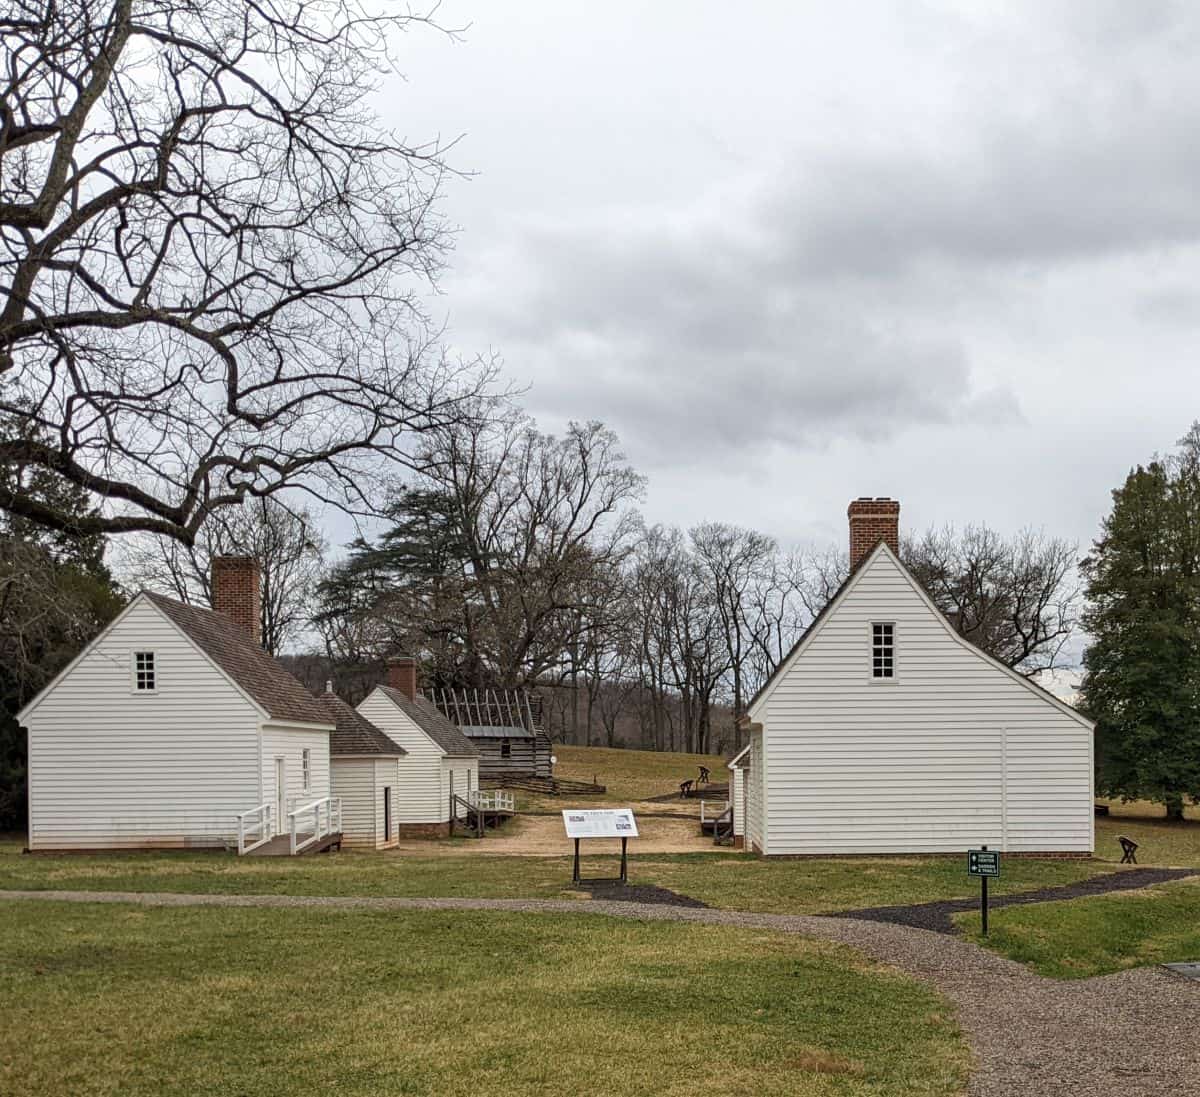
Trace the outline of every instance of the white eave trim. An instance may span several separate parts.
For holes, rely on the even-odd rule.
[[[745,747],[726,763],[726,768],[732,770],[736,768],[742,768],[743,760],[752,748],[749,742]]]

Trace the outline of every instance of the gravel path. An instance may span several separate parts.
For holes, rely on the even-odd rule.
[[[905,926],[859,919],[761,914],[599,900],[591,901],[367,898],[64,891],[8,891],[0,898],[174,906],[309,908],[385,910],[489,910],[529,913],[597,914],[651,921],[675,921],[791,932],[842,942],[931,984],[954,1004],[977,1060],[967,1092],[974,1097],[1153,1097],[1200,1092],[1200,1050],[1195,1031],[1200,1012],[1200,984],[1158,969],[1140,969],[1088,980],[1061,982],[1043,978],[1017,964],[954,937]]]
[[[1098,895],[1113,892],[1139,889],[1152,885],[1198,875],[1200,871],[1194,868],[1171,869],[1140,868],[1127,871],[1094,876],[1068,885],[1052,886],[1030,891],[989,897],[989,908],[1064,900]],[[956,913],[980,909],[978,896],[969,899],[945,900],[913,905],[868,908],[838,912],[831,916],[891,923],[948,934],[955,932],[951,917]]]

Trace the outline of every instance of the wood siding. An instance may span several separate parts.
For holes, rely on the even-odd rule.
[[[284,758],[285,780],[284,799],[287,812],[331,795],[329,743],[329,732],[298,728],[278,723],[263,725],[262,741],[263,803],[276,804],[276,758]],[[303,780],[303,752],[306,748],[310,751],[310,787],[305,791]],[[279,823],[277,829],[279,833],[288,833],[291,829],[286,815]],[[310,815],[299,821],[300,828],[307,827]]]
[[[396,822],[403,824],[448,822],[448,796],[442,793],[442,771],[443,751],[403,712],[380,691],[375,689],[358,707],[359,712],[409,753],[398,759],[398,781],[393,796]]]
[[[332,762],[332,776],[333,795],[341,798],[342,804],[344,844],[347,848],[368,849],[385,848],[396,843],[397,805],[399,790],[398,758],[363,758],[333,757]],[[384,788],[388,786],[392,787],[392,834],[386,835],[384,829]]]
[[[449,799],[452,786],[455,795],[465,798],[479,789],[480,759],[472,758],[453,758],[447,757],[442,759],[442,795],[446,808],[445,818],[449,819]],[[465,808],[457,807],[456,818],[465,817]]]
[[[765,801],[761,844],[768,855],[863,853],[958,852],[983,843],[1011,852],[1090,852],[1093,848],[1092,731],[1087,725],[958,640],[887,550],[878,550],[751,714],[764,725],[762,758],[752,751],[751,801],[760,787]],[[890,621],[895,627],[895,679],[871,678],[871,624]],[[759,843],[751,802],[750,836]]]
[[[147,600],[137,601],[91,649],[47,691],[27,716],[30,756],[30,848],[46,849],[219,846],[236,840],[236,815],[260,804],[259,711]],[[154,651],[158,689],[153,694],[133,692],[130,667],[133,651]]]
[[[745,819],[744,772],[741,765],[730,770],[730,801],[733,811],[734,836],[741,836],[745,835]]]
[[[763,735],[761,731],[753,731],[750,736],[749,767],[745,778],[747,782],[746,799],[747,804],[745,834],[747,843],[760,849],[764,847],[764,817],[763,802],[764,774]]]

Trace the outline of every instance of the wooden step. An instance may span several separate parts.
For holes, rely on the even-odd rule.
[[[246,856],[291,856],[290,835],[277,835],[266,843],[249,852]],[[340,848],[343,837],[342,832],[335,832],[324,836],[319,840],[298,851],[297,857],[326,851],[334,847]]]

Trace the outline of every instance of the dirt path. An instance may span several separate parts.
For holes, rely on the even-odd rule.
[[[1175,869],[1138,868],[1124,871],[1095,876],[1072,884],[1048,887],[1030,891],[990,897],[989,908],[1066,900],[1120,891],[1135,890],[1154,884],[1200,875],[1200,869],[1191,868]],[[868,908],[839,912],[831,916],[892,923],[947,934],[955,932],[951,917],[957,913],[979,909],[979,898],[936,901],[917,905]]]
[[[465,855],[490,856],[532,855],[537,856],[565,856],[572,852],[572,843],[565,837],[562,818],[560,814],[518,815],[480,841],[474,841],[468,846],[454,845],[455,850]],[[640,838],[630,840],[629,853],[635,854],[706,852],[741,853],[731,847],[717,847],[710,836],[700,835],[698,816],[675,816],[668,814],[642,815],[635,810]],[[590,840],[583,845],[585,855],[620,854],[620,840]],[[397,848],[403,852],[427,853],[444,845],[426,840],[402,842]]]
[[[252,907],[387,910],[430,909],[602,915],[660,921],[675,921],[780,931],[839,941],[931,984],[956,1006],[958,1019],[978,1060],[967,1091],[973,1097],[1147,1097],[1200,1092],[1200,1046],[1195,1039],[1196,1019],[1200,1014],[1200,984],[1158,969],[1140,969],[1088,980],[1059,982],[1036,975],[1021,966],[954,937],[905,926],[847,918],[773,915],[598,900],[588,902],[537,900],[364,898],[57,891],[0,892],[0,898],[174,906]]]

